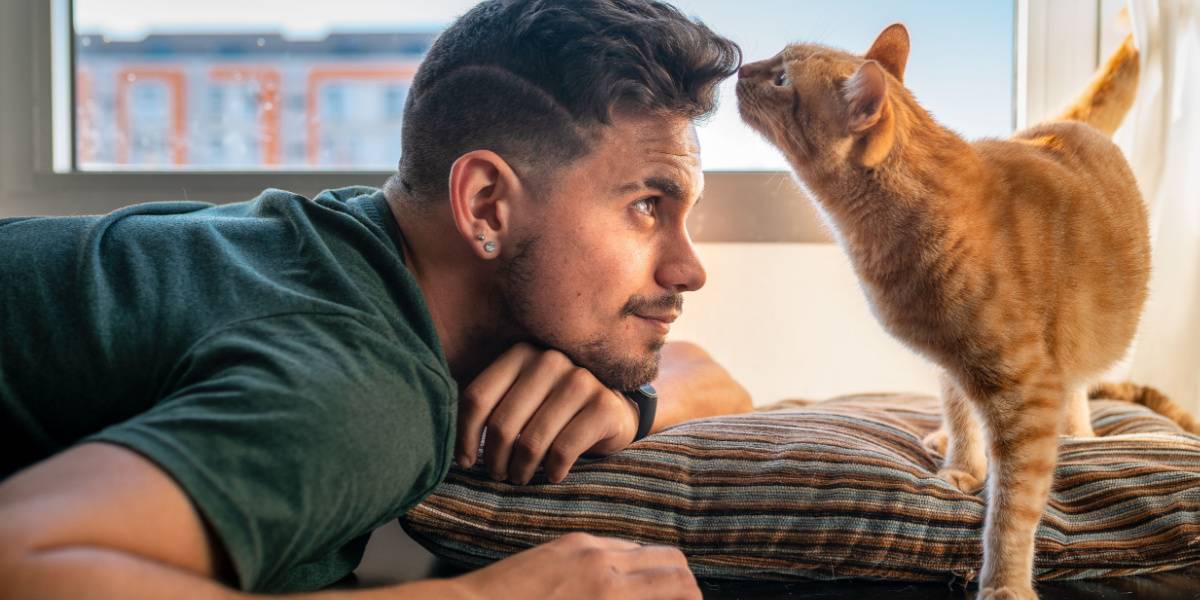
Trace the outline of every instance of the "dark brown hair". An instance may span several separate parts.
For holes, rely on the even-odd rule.
[[[587,153],[597,128],[609,124],[614,110],[628,110],[698,119],[715,110],[717,83],[735,73],[742,59],[738,46],[669,5],[653,0],[492,0],[483,2],[455,21],[432,45],[414,79],[405,107],[402,135],[403,150],[398,172],[388,182],[389,197],[400,191],[419,201],[431,201],[446,197],[448,172],[454,160],[473,149],[490,149],[505,158],[521,175],[544,181],[555,169]]]

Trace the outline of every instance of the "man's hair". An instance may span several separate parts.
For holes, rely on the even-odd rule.
[[[700,119],[715,110],[717,83],[735,73],[741,62],[740,47],[672,7],[654,0],[492,0],[481,3],[461,17],[436,39],[415,76],[405,106],[402,134],[403,152],[397,173],[387,182],[389,198],[398,191],[423,202],[447,197],[448,170],[459,156],[476,149],[490,149],[504,158],[521,176],[542,183],[557,168],[588,153],[601,127],[609,125],[615,111]]]

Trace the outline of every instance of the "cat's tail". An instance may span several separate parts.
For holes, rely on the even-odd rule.
[[[1073,120],[1088,124],[1110,136],[1119,126],[1134,101],[1140,72],[1139,54],[1133,40],[1133,35],[1129,35],[1103,66],[1075,102],[1057,117],[1061,120]]]
[[[1158,390],[1152,387],[1125,382],[1126,383],[1100,383],[1093,386],[1089,391],[1089,398],[1094,399],[1102,398],[1134,403],[1142,405],[1172,420],[1187,432],[1194,434],[1200,434],[1200,422],[1185,409]]]

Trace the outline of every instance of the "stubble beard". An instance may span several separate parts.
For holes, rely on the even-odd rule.
[[[494,297],[497,303],[493,314],[499,314],[500,339],[512,340],[507,346],[520,342],[527,342],[539,347],[555,349],[567,355],[573,363],[588,370],[604,385],[615,390],[632,390],[654,380],[658,373],[662,347],[666,340],[658,339],[643,348],[618,348],[611,337],[600,334],[581,342],[572,343],[562,339],[557,333],[540,324],[533,300],[541,287],[550,284],[540,273],[540,237],[532,237],[518,243],[513,254],[502,267],[499,288]],[[634,317],[634,307],[644,300],[634,296],[617,315],[621,320]]]

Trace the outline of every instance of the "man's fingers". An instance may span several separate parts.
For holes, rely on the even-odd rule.
[[[553,483],[561,482],[579,457],[598,442],[612,435],[602,420],[602,409],[598,403],[591,403],[577,414],[555,439],[546,455],[544,466],[546,476]]]
[[[524,484],[529,482],[551,446],[570,422],[586,405],[594,393],[594,386],[586,379],[592,376],[585,371],[577,370],[562,381],[546,401],[526,424],[514,449],[508,469],[508,473],[513,482]]]
[[[669,567],[688,568],[686,557],[679,549],[671,546],[657,545],[646,545],[633,548],[626,548],[618,553],[614,565],[620,572],[632,573],[637,571]]]
[[[625,575],[623,597],[659,600],[700,600],[702,596],[697,582],[692,572],[685,566],[662,566],[654,568],[640,570]]]
[[[550,543],[586,548],[598,548],[604,550],[629,550],[641,548],[642,544],[619,538],[593,535],[583,532],[574,532],[563,535]]]
[[[484,451],[484,461],[493,479],[502,480],[509,478],[509,463],[519,436],[524,436],[527,423],[545,402],[564,374],[575,368],[566,356],[557,352],[546,352],[526,362],[512,385],[499,403],[495,406],[486,422],[487,432]]]
[[[624,597],[638,598],[691,599],[700,597],[698,585],[688,565],[685,555],[675,547],[656,545],[651,545],[617,552],[614,561],[614,567],[623,574]]]
[[[576,367],[566,355],[554,350],[542,351],[526,344],[519,344],[499,358],[464,390],[460,403],[456,456],[460,466],[467,467],[474,463],[485,428],[484,462],[493,478],[529,482],[538,464],[544,461],[548,478],[552,481],[561,481],[580,455],[589,451],[607,454],[628,443],[636,424],[636,408],[630,403],[622,402],[587,370]]]
[[[456,457],[461,467],[466,468],[474,464],[485,425],[493,410],[508,391],[518,376],[523,365],[533,351],[532,347],[520,343],[506,352],[479,375],[464,389],[459,400],[458,421],[458,433],[456,443]]]

